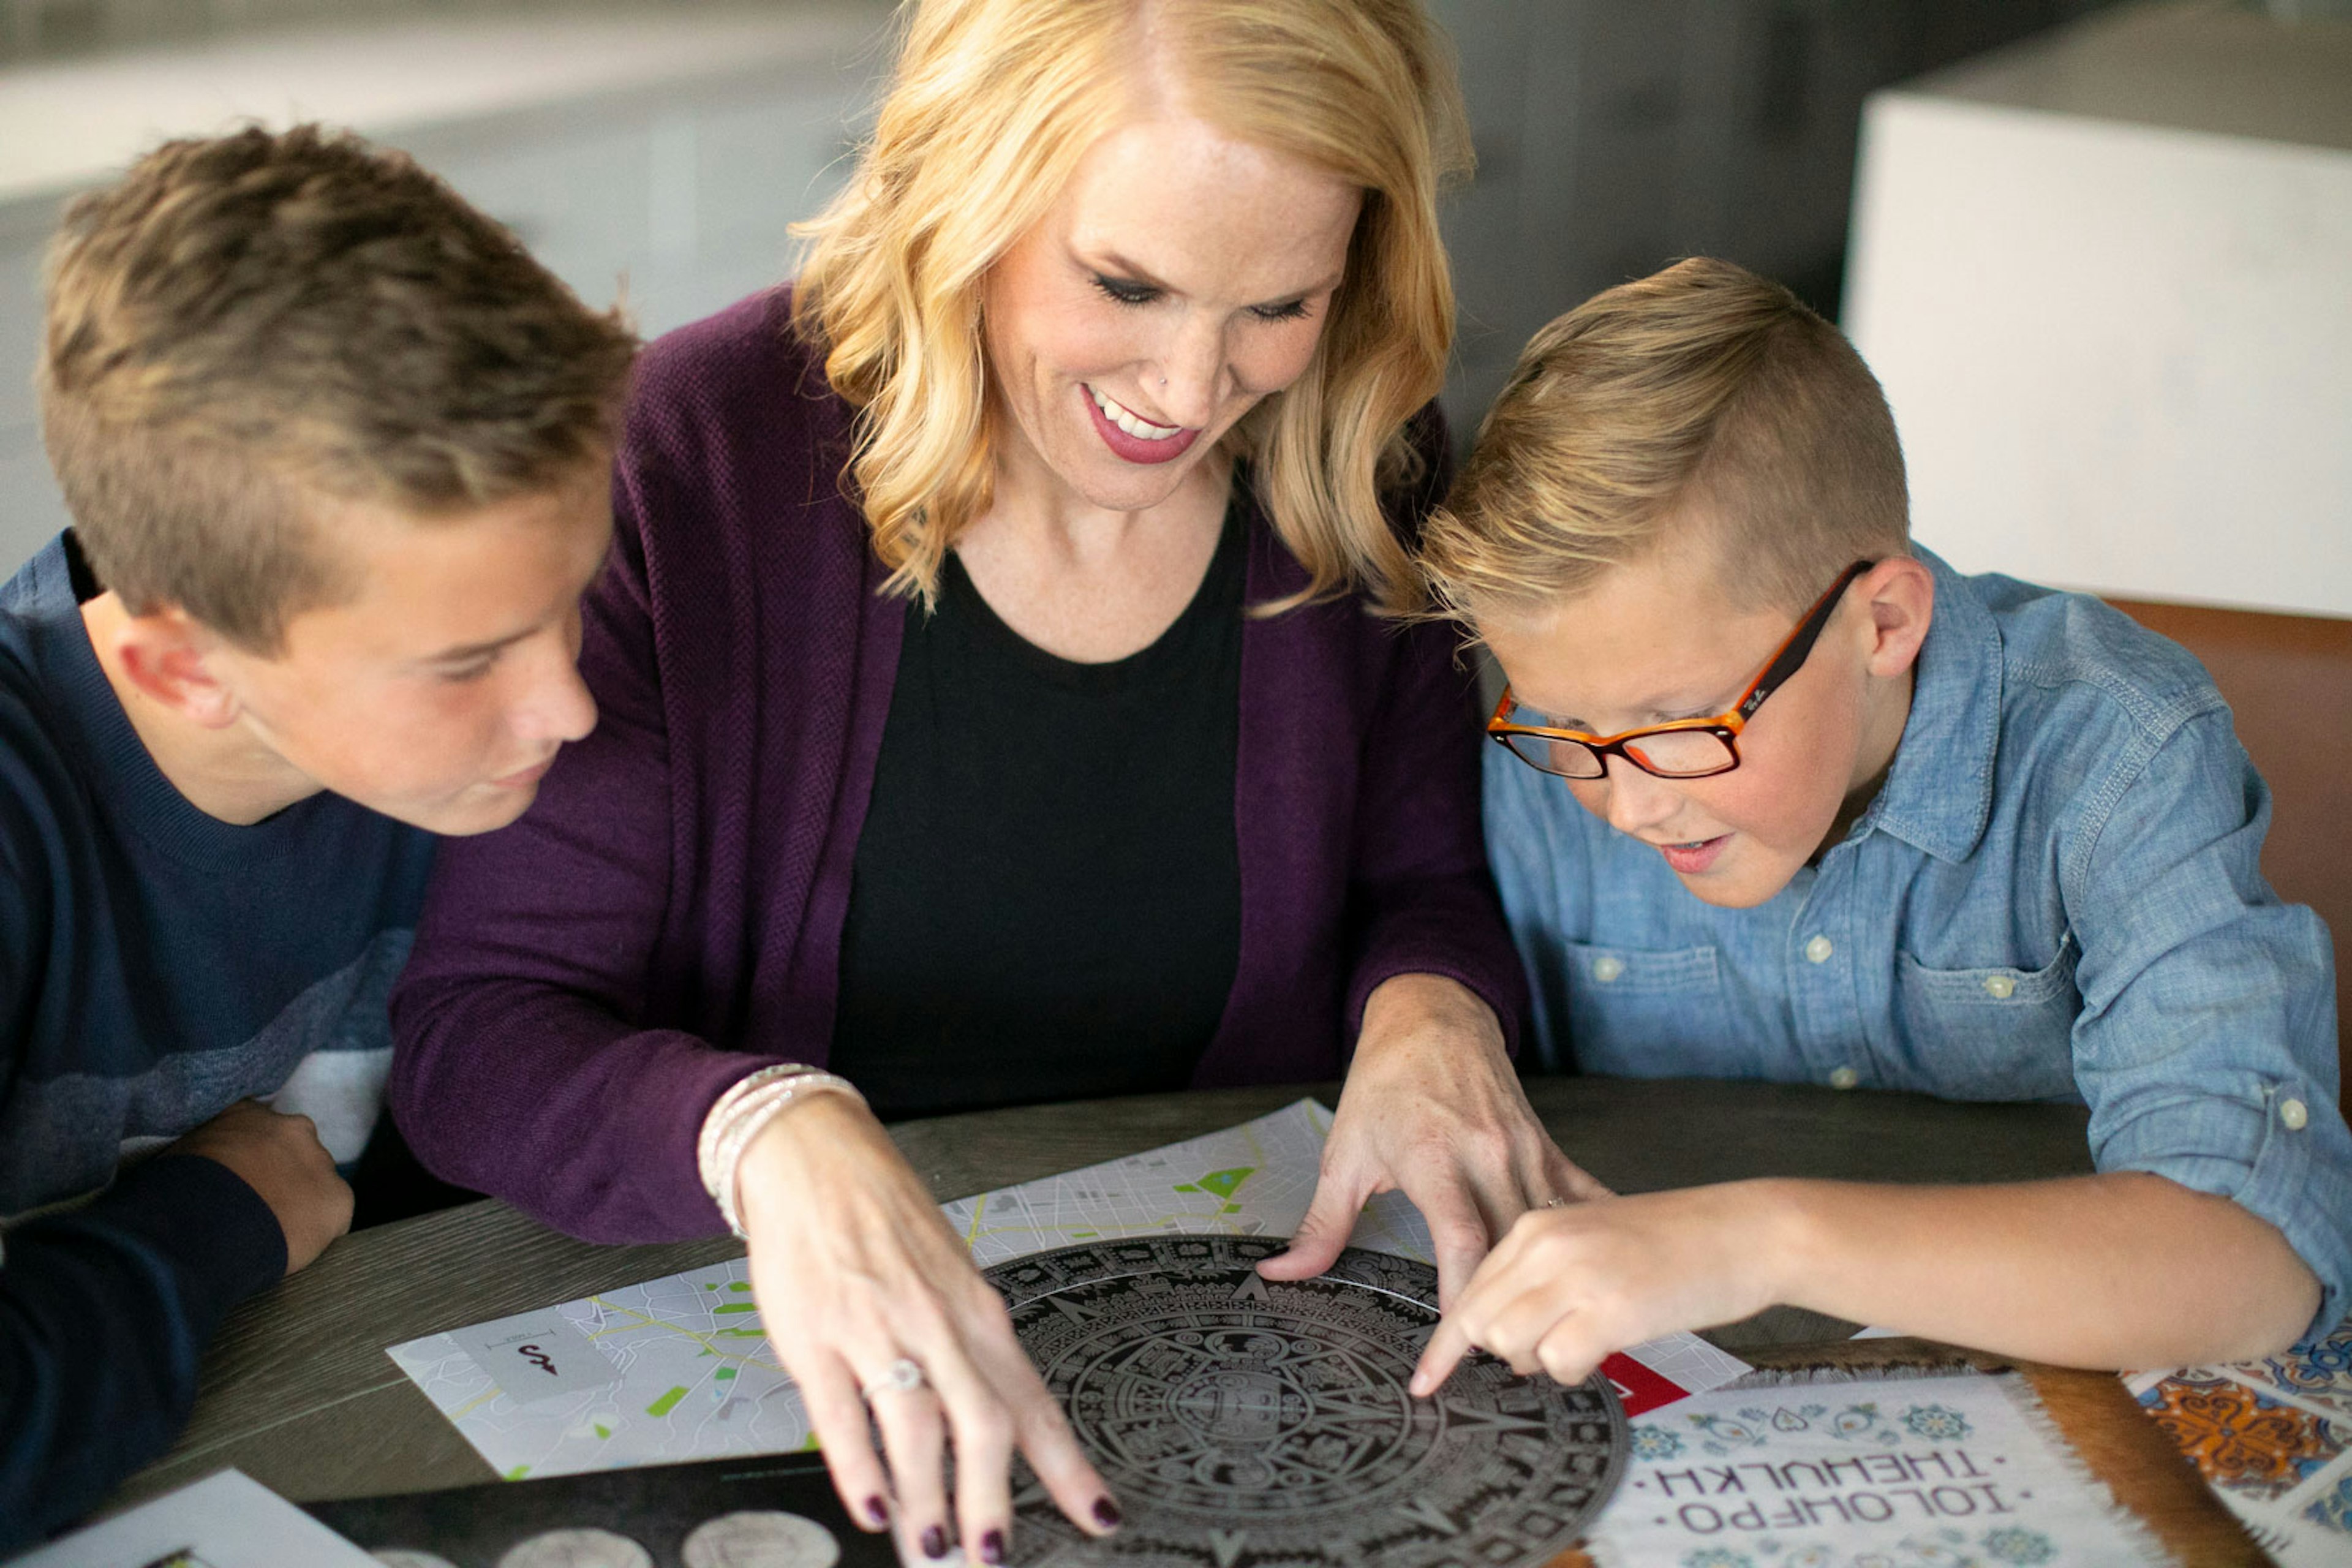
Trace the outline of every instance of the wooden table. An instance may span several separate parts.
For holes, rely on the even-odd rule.
[[[731,1238],[633,1248],[596,1247],[565,1237],[492,1201],[362,1232],[339,1242],[310,1268],[237,1310],[210,1350],[194,1416],[174,1449],[120,1489],[117,1507],[233,1466],[296,1501],[487,1482],[493,1473],[383,1353],[394,1343],[721,1260],[740,1252]],[[1532,1103],[1564,1149],[1602,1181],[1625,1193],[1769,1173],[1909,1182],[2018,1180],[2086,1172],[2085,1112],[2068,1107],[1958,1105],[1914,1096],[1727,1082],[1561,1078],[1529,1080]],[[1004,1110],[900,1124],[892,1134],[941,1201],[1130,1153],[1244,1121],[1312,1091],[1335,1103],[1336,1085],[1209,1091]],[[2095,1469],[2191,1564],[2266,1561],[2112,1375],[2024,1366],[2060,1425]],[[1912,1340],[1844,1341],[1854,1326],[1788,1308],[1708,1334],[1757,1364],[1868,1366],[1960,1357],[1965,1353]],[[2011,1363],[1969,1356],[1987,1370]]]

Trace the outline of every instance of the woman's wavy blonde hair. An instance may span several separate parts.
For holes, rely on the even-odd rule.
[[[811,240],[793,300],[799,329],[824,347],[831,386],[861,412],[849,470],[894,594],[933,595],[948,548],[992,500],[994,430],[981,331],[981,296],[989,269],[1055,203],[1085,153],[1145,101],[1147,79],[1172,81],[1183,108],[1227,135],[1308,161],[1366,192],[1342,282],[1310,365],[1294,384],[1252,409],[1227,441],[1245,458],[1276,531],[1309,574],[1310,585],[1286,605],[1361,588],[1385,611],[1409,608],[1416,578],[1377,500],[1381,489],[1418,477],[1404,425],[1441,388],[1454,326],[1450,276],[1434,210],[1440,186],[1468,167],[1466,126],[1450,50],[1416,0],[908,0],[894,82],[845,191],[802,232]]]

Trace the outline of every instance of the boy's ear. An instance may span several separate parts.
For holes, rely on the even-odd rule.
[[[1895,679],[1909,669],[1917,658],[1932,619],[1935,591],[1933,576],[1923,563],[1907,555],[1883,560],[1860,580],[1872,617],[1871,638],[1866,662],[1871,674],[1881,679]]]
[[[143,615],[126,616],[115,628],[117,661],[126,679],[145,697],[205,728],[225,728],[238,718],[238,703],[208,666],[209,652],[220,646],[219,638],[176,606],[163,606]]]

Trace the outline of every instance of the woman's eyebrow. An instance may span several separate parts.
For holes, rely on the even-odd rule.
[[[1087,263],[1101,271],[1115,274],[1124,279],[1171,292],[1173,289],[1149,270],[1137,265],[1117,252],[1103,252],[1097,259]]]

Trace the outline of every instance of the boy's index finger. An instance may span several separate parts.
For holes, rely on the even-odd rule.
[[[1435,1394],[1472,1347],[1466,1330],[1462,1328],[1458,1317],[1450,1314],[1443,1320],[1425,1348],[1409,1384],[1409,1392],[1417,1398]]]

